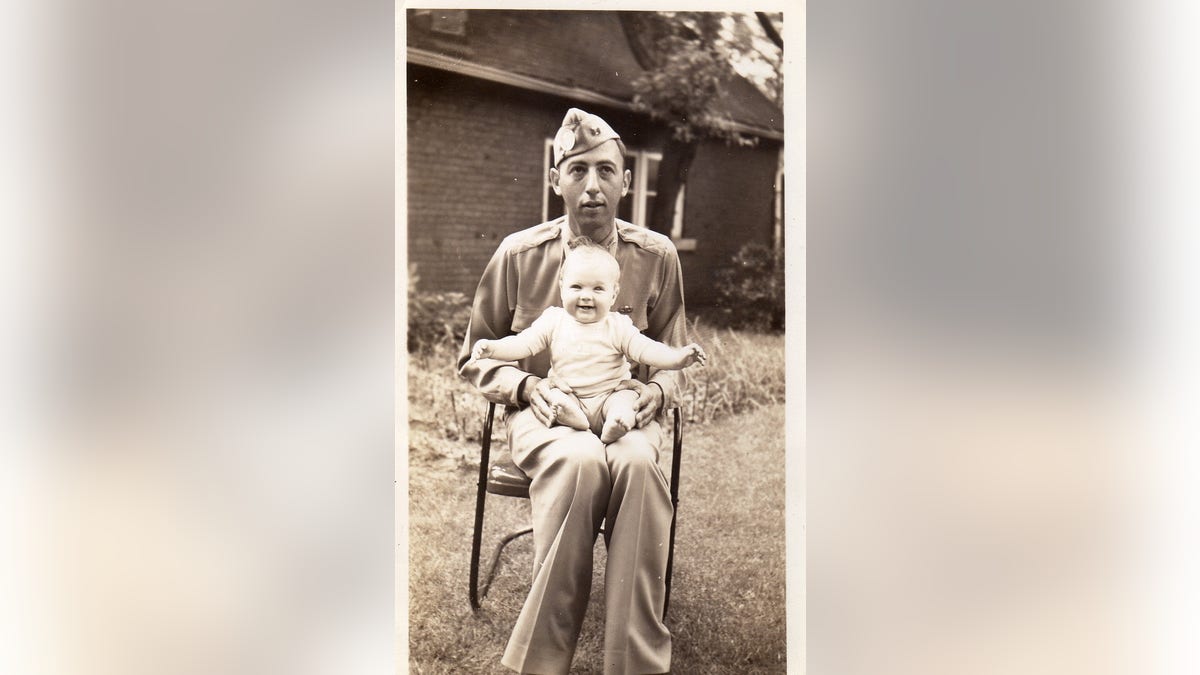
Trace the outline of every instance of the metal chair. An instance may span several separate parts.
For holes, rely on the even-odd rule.
[[[510,533],[501,539],[491,557],[484,582],[480,585],[480,558],[486,495],[491,494],[525,499],[529,498],[530,479],[509,459],[492,465],[490,455],[492,433],[496,404],[489,401],[485,416],[482,434],[474,528],[470,567],[469,598],[473,609],[478,610],[494,579],[501,554],[508,543],[532,532],[532,528],[526,528]],[[663,612],[665,618],[669,604],[673,564],[682,441],[682,421],[680,409],[671,407],[673,440],[671,472],[669,483],[673,513],[670,529]]]

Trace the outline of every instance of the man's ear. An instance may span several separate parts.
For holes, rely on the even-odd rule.
[[[563,196],[559,182],[560,178],[560,174],[556,167],[552,167],[550,170],[550,182],[554,192],[558,196]],[[627,184],[628,180],[626,180]]]
[[[623,180],[621,195],[622,197],[626,196],[630,188],[631,184],[631,171],[628,169],[624,169]]]

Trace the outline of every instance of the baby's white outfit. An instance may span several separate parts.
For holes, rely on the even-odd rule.
[[[531,356],[549,348],[551,359],[550,376],[567,384],[578,398],[594,428],[602,421],[603,402],[619,383],[631,377],[629,360],[639,362],[645,351],[657,345],[655,341],[639,332],[628,316],[611,312],[595,323],[580,323],[563,308],[553,306],[548,308],[529,327],[511,338]]]

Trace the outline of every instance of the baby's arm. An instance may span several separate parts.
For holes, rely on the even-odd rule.
[[[548,347],[553,321],[544,313],[531,325],[517,334],[494,340],[484,339],[478,340],[472,348],[472,359],[488,358],[507,361],[514,361],[526,358],[543,351]]]
[[[482,339],[476,342],[472,351],[472,357],[476,359],[487,358],[509,361],[514,361],[529,357],[542,350],[532,348],[535,346],[524,340],[520,340],[521,335],[515,335],[496,340]]]
[[[706,364],[707,356],[701,347],[695,342],[680,348],[676,348],[656,341],[639,333],[631,338],[627,354],[637,362],[661,369],[676,370],[685,368],[695,363]]]

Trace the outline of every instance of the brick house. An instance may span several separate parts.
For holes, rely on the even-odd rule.
[[[643,224],[655,195],[655,173],[669,130],[632,109],[632,82],[641,72],[616,13],[571,11],[410,10],[406,15],[407,64],[408,260],[417,267],[421,290],[473,292],[487,260],[505,235],[563,214],[562,202],[548,187],[552,137],[568,107],[576,106],[603,116],[621,135],[628,149],[627,166],[633,173],[633,188],[622,202],[620,218]],[[752,85],[741,78],[729,82],[723,106],[742,132],[759,138],[756,147],[738,147],[706,140],[697,151],[671,234],[680,253],[688,305],[705,305],[714,275],[744,243],[753,241],[782,247],[781,155],[783,138],[782,111]]]

